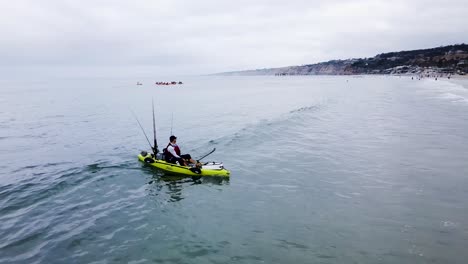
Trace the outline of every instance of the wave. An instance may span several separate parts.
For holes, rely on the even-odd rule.
[[[437,93],[437,98],[449,101],[455,103],[468,103],[468,89],[462,85],[451,81],[442,81],[438,82],[433,81],[425,83],[432,85],[429,88],[433,91]]]
[[[458,94],[450,93],[444,93],[440,95],[440,98],[448,100],[452,102],[456,102],[457,103],[459,102],[468,103],[468,96],[465,96],[467,97]]]
[[[34,165],[28,165],[17,169],[12,171],[13,173],[22,172],[27,170],[38,169],[42,169],[64,165],[72,163],[73,162],[57,162],[53,163],[50,163]]]
[[[116,165],[110,164],[106,161],[98,161],[98,162],[77,167],[69,167],[72,162],[49,163],[42,165],[31,165],[25,166],[14,171],[12,173],[27,174],[33,176],[10,185],[0,186],[0,219],[9,218],[9,216],[18,216],[26,213],[54,195],[64,192],[71,188],[74,188],[88,181],[95,181],[111,177],[113,175],[102,174],[103,170],[110,169],[124,169],[130,167],[135,162],[131,161],[123,162]],[[97,177],[93,175],[98,172],[101,172]]]
[[[285,134],[295,134],[298,130],[290,128],[295,128],[303,126],[304,122],[308,122],[312,117],[317,117],[316,113],[321,111],[326,107],[320,103],[319,105],[314,105],[301,107],[288,111],[288,112],[270,120],[261,120],[256,123],[246,126],[233,134],[222,137],[216,139],[212,139],[203,146],[193,149],[197,150],[200,148],[206,149],[209,145],[222,145],[226,147],[233,146],[242,142],[249,144],[256,141],[261,142],[270,141],[277,138],[280,133],[282,137]]]
[[[315,111],[320,110],[322,107],[322,105],[314,105],[312,106],[303,107],[293,110],[292,110],[288,113],[295,113],[302,112],[306,111],[304,112]]]
[[[26,174],[34,176],[12,184],[0,186],[0,232],[3,239],[0,245],[0,249],[14,252],[21,248],[30,248],[24,254],[15,256],[11,255],[10,258],[0,258],[0,262],[4,261],[26,260],[38,257],[39,252],[35,250],[36,246],[44,245],[40,242],[45,236],[48,249],[62,241],[78,235],[84,230],[92,227],[97,220],[105,217],[112,212],[116,212],[129,205],[129,200],[138,199],[144,194],[145,185],[141,186],[142,190],[136,191],[126,190],[131,194],[120,198],[119,186],[114,186],[110,179],[119,175],[125,176],[125,173],[116,173],[116,168],[121,171],[135,164],[134,160],[123,162],[117,164],[106,160],[98,160],[98,161],[80,166],[70,166],[73,162],[64,162],[25,166],[16,170],[15,174]],[[96,204],[92,206],[94,198],[84,194],[88,192],[102,192],[101,197],[115,196],[115,199],[102,198],[107,202]],[[33,248],[29,246],[36,244]]]

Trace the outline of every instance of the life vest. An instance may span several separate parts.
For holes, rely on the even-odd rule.
[[[166,159],[173,158],[174,156],[169,152],[167,148],[170,146],[174,146],[173,147],[177,155],[180,156],[181,154],[180,147],[179,149],[178,145],[171,145],[171,144],[170,142],[164,150],[164,152]]]

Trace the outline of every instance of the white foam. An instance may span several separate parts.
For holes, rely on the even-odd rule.
[[[353,197],[340,193],[336,192],[334,192],[335,195],[342,198],[348,199],[352,199]]]
[[[427,80],[425,84],[428,84],[429,89],[438,94],[437,95],[436,98],[446,100],[455,103],[468,103],[468,89],[463,86],[463,85],[455,83],[448,81],[431,81]]]
[[[452,93],[444,93],[442,94],[441,94],[440,98],[447,99],[453,102],[464,102],[468,103],[468,98],[461,95],[456,94]]]

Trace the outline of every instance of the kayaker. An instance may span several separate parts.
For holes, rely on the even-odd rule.
[[[166,148],[165,154],[165,158],[167,162],[174,163],[179,162],[179,164],[183,166],[187,166],[187,162],[189,162],[194,164],[197,162],[191,158],[190,154],[185,154],[181,155],[181,151],[178,145],[176,144],[177,138],[176,136],[172,135],[169,139],[170,141]]]

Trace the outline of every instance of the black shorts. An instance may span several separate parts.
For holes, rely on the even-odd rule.
[[[191,158],[190,154],[182,154],[184,155],[180,155],[180,157],[186,160],[190,160]]]
[[[191,158],[192,157],[188,154],[183,154],[185,155],[180,155],[180,158],[172,157],[167,160],[167,162],[175,164],[177,161],[180,165],[184,164],[184,160],[190,160]]]

